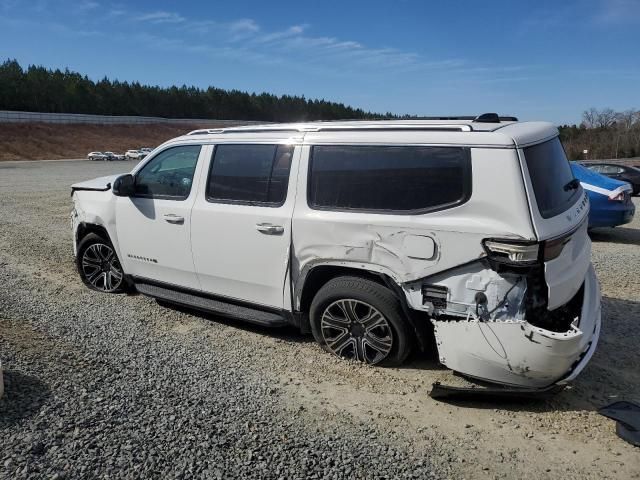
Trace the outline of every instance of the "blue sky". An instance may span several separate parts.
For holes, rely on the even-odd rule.
[[[561,123],[579,122],[582,111],[592,106],[619,109],[640,108],[640,0],[482,1],[431,2],[414,0],[231,1],[151,1],[125,2],[102,0],[0,0],[0,59],[15,58],[21,63],[76,70],[98,80],[102,76],[163,86],[186,84],[280,94],[294,94],[342,102],[372,111],[429,115],[467,115],[490,111]]]

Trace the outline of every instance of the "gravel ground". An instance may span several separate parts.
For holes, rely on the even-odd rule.
[[[346,478],[628,478],[640,478],[640,452],[614,436],[614,423],[594,413],[598,407],[621,398],[640,401],[637,322],[640,317],[640,283],[637,272],[640,261],[640,222],[594,234],[594,261],[603,289],[604,325],[600,348],[574,386],[550,400],[518,403],[439,403],[426,396],[432,381],[460,381],[428,355],[414,358],[405,369],[371,368],[334,359],[296,331],[260,329],[211,316],[162,307],[144,296],[96,294],[83,287],[73,267],[69,221],[69,185],[76,181],[126,170],[131,164],[117,163],[48,162],[0,163],[0,357],[5,369],[5,396],[0,402],[0,478]]]

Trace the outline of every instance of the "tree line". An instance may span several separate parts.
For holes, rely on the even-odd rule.
[[[373,113],[335,102],[307,99],[303,96],[277,95],[265,93],[258,94],[210,87],[203,89],[185,85],[166,88],[104,78],[98,82],[76,72],[31,65],[24,70],[14,58],[0,64],[0,110],[29,111],[52,113],[84,113],[88,114],[154,116],[173,118],[201,118],[269,121],[273,122],[319,120],[397,118],[421,118],[417,117]],[[640,156],[640,111],[634,109],[623,112],[616,112],[608,108],[600,110],[592,108],[583,113],[582,122],[578,125],[564,125],[559,127],[561,139],[571,160],[607,158],[620,158]]]
[[[559,127],[561,139],[568,157],[572,160],[595,159],[610,159],[635,157],[640,156],[640,110],[632,109],[621,112],[617,112],[610,108],[599,109],[591,108],[583,112],[582,121],[579,125],[564,125]]]
[[[279,122],[286,121],[354,119],[371,119],[392,116],[376,114],[335,102],[307,99],[303,96],[277,95],[265,93],[258,94],[212,87],[205,89],[188,86],[162,88],[158,86],[143,85],[137,82],[123,82],[106,78],[96,82],[76,72],[31,65],[24,70],[16,60],[9,59],[0,65],[0,109],[6,110],[54,113],[83,113],[90,114],[155,116],[173,118],[203,118],[271,121]]]

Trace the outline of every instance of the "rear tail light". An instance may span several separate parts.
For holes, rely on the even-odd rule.
[[[540,242],[518,241],[502,239],[485,239],[483,242],[484,248],[491,263],[495,266],[495,264],[510,267],[528,267],[542,264],[540,263],[556,259],[562,252],[564,247],[570,240],[571,236],[565,236],[556,239]]]
[[[552,260],[556,258],[561,254],[564,247],[570,240],[571,238],[570,236],[566,236],[555,239],[542,242],[543,244],[543,260],[548,261]]]
[[[532,265],[538,262],[540,249],[540,243],[536,242],[529,242],[493,239],[485,239],[483,242],[485,250],[490,259],[502,264],[517,266],[525,266]]]
[[[622,192],[612,197],[608,197],[609,200],[612,201],[618,201],[622,202],[626,201],[627,192]]]

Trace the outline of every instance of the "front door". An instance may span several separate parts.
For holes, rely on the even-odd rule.
[[[135,175],[135,195],[131,197],[118,197],[116,201],[116,227],[123,265],[126,273],[131,275],[191,289],[200,289],[195,271],[191,251],[191,212],[197,193],[197,189],[193,181],[197,176],[198,161],[202,147],[197,144],[171,147],[160,152],[147,162]]]
[[[208,293],[263,306],[279,309],[283,307],[283,293],[288,266],[291,237],[291,220],[295,196],[295,180],[296,162],[291,162],[295,153],[300,151],[291,145],[259,144],[221,144],[216,146],[201,188],[202,192],[195,201],[192,214],[192,248],[195,267],[203,291]]]

